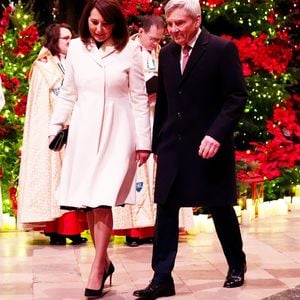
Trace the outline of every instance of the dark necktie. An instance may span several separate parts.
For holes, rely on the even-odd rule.
[[[192,46],[187,45],[183,47],[183,51],[182,66],[182,73],[183,73],[186,66],[187,62],[189,58],[189,54],[191,47]]]

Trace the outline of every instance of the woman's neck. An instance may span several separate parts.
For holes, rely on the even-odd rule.
[[[60,53],[58,53],[57,56],[60,61],[64,60],[66,58],[66,54]]]
[[[101,42],[95,41],[96,45],[98,49],[102,46],[104,42]]]

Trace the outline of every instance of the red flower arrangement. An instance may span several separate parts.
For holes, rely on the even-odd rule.
[[[250,177],[261,176],[269,180],[281,176],[281,168],[294,168],[300,161],[300,127],[297,112],[293,107],[300,104],[300,98],[297,94],[289,98],[286,102],[279,105],[274,108],[273,120],[267,120],[267,130],[273,137],[271,140],[263,144],[255,142],[251,143],[255,150],[241,151],[236,151],[236,155],[237,165],[241,167],[237,175],[238,179],[242,181]]]
[[[241,37],[240,39],[235,39],[230,36],[223,35],[224,38],[234,41],[239,51],[239,54],[242,62],[244,75],[246,76],[250,76],[254,73],[252,72],[265,71],[276,75],[281,73],[285,73],[288,65],[291,60],[293,55],[292,48],[289,43],[288,36],[284,33],[278,32],[275,38],[269,41],[269,36],[264,33],[260,34],[257,38],[253,38],[248,36]]]
[[[125,16],[136,16],[140,14],[144,14],[149,13],[153,10],[152,1],[148,0],[125,0],[123,1],[122,2],[122,10]]]

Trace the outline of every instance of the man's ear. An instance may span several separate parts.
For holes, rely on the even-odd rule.
[[[201,19],[201,14],[200,14],[196,16],[196,26],[199,28],[201,24],[202,18]]]
[[[145,32],[143,28],[139,28],[138,33],[141,34]]]

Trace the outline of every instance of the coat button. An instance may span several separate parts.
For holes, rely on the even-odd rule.
[[[179,90],[178,93],[180,96],[182,94],[182,90]]]
[[[182,140],[182,135],[178,134],[177,137],[178,141],[181,142]]]
[[[182,116],[181,112],[178,112],[177,115],[177,116],[179,120]]]

